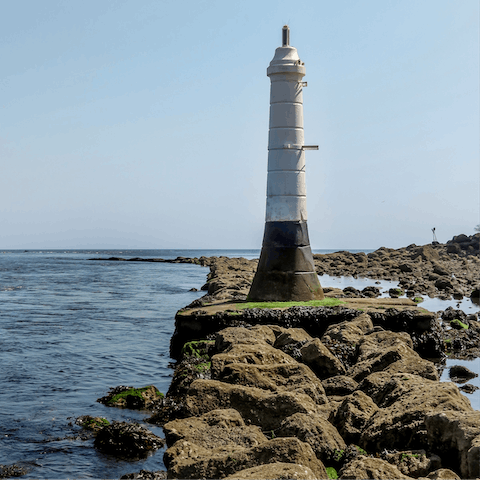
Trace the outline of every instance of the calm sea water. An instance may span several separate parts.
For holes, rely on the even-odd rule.
[[[43,251],[0,251],[0,464],[21,464],[29,469],[28,478],[119,478],[122,474],[142,470],[163,470],[163,451],[159,451],[144,460],[132,462],[117,459],[96,451],[91,440],[79,440],[80,429],[71,423],[80,415],[104,416],[110,420],[126,420],[144,423],[145,413],[106,407],[96,402],[110,387],[123,384],[137,386],[152,384],[165,393],[170,383],[172,371],[168,354],[176,311],[204,294],[189,290],[203,286],[208,269],[196,265],[176,264],[88,261],[93,257],[157,257],[166,258],[225,255],[233,257],[258,258],[259,250],[105,250]],[[321,283],[326,286],[365,286],[373,282],[360,279],[336,279],[324,276]],[[144,425],[162,437],[162,429]],[[446,303],[435,309],[446,308]]]

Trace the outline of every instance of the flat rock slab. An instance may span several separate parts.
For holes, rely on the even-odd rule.
[[[412,309],[418,310],[419,308],[413,300],[406,298],[390,298],[342,298],[341,301],[345,302],[343,306],[354,309],[361,309],[366,312],[382,310],[388,308],[395,308],[399,310]],[[243,309],[241,305],[249,302],[238,301],[236,302],[219,300],[196,308],[183,309],[176,314],[179,316],[197,315],[200,311],[205,316],[221,313],[230,312],[234,318],[236,312],[240,313]],[[271,308],[281,310],[287,308]]]

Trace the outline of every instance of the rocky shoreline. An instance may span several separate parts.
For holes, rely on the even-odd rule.
[[[245,300],[256,266],[256,260],[202,257],[193,259],[175,259],[175,263],[193,263],[211,267],[203,288],[207,294],[178,313],[171,351],[177,361],[171,386],[165,397],[154,398],[139,407],[151,410],[150,423],[163,426],[167,448],[164,459],[167,472],[142,472],[121,478],[206,478],[249,479],[317,478],[370,479],[416,478],[455,479],[480,477],[480,412],[473,409],[454,381],[465,383],[474,374],[463,368],[450,369],[451,382],[438,382],[446,358],[474,358],[480,356],[480,323],[477,317],[452,308],[436,314],[418,307],[398,308],[349,308],[343,305],[331,307],[298,307],[268,310],[255,308],[238,311],[229,308],[211,313],[206,307]],[[457,236],[445,245],[410,246],[400,250],[380,249],[367,255],[344,252],[314,256],[318,274],[362,276],[374,279],[397,280],[402,291],[393,288],[389,295],[393,298],[405,293],[411,298],[423,295],[441,298],[477,297],[480,269],[477,236]],[[328,296],[338,298],[377,298],[380,292],[373,286],[360,291],[324,288]],[[466,392],[473,391],[465,385],[461,389]]]

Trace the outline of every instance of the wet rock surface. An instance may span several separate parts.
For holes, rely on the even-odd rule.
[[[141,458],[147,456],[149,452],[161,448],[164,444],[164,440],[146,429],[137,424],[122,422],[114,422],[110,425],[106,426],[98,431],[94,443],[95,447],[101,451],[121,458]]]
[[[0,478],[11,478],[20,477],[25,475],[29,472],[28,471],[27,469],[21,466],[14,464],[10,465],[6,465],[0,464]]]

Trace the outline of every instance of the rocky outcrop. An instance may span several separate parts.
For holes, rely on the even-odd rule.
[[[151,451],[161,448],[164,444],[164,440],[139,425],[125,422],[114,422],[110,425],[106,426],[98,431],[94,443],[95,447],[101,451],[121,458],[139,458],[144,457]]]
[[[339,471],[339,479],[404,479],[408,478],[393,465],[381,459],[362,456],[358,456]]]
[[[247,448],[226,448],[220,447],[213,449],[207,449],[183,440],[177,442],[165,452],[164,460],[168,470],[168,478],[193,479],[203,478],[208,479],[217,479],[259,466],[280,463],[287,463],[295,465],[300,465],[309,469],[317,479],[326,479],[327,475],[324,465],[317,458],[309,445],[295,438],[276,438],[253,447]]]
[[[445,466],[455,468],[459,467],[462,478],[478,478],[480,475],[480,412],[476,411],[462,412],[444,410],[446,411],[435,413],[428,413],[425,419],[428,437],[431,447],[435,449],[444,460],[443,462]]]

